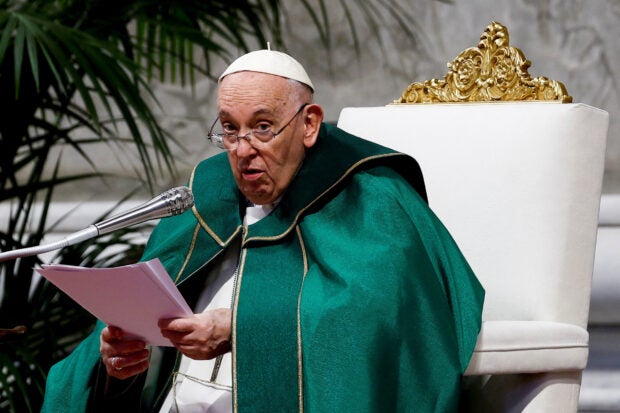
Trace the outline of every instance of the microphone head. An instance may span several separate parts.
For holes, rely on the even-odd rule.
[[[194,205],[194,198],[190,188],[184,186],[180,186],[168,190],[161,194],[161,195],[166,202],[168,210],[167,216],[177,215],[185,211],[190,208]]]

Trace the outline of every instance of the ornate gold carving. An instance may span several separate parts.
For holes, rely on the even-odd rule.
[[[509,46],[509,36],[506,27],[496,22],[492,22],[481,35],[477,48],[468,48],[461,52],[454,61],[447,65],[449,70],[444,79],[435,79],[410,84],[404,91],[401,97],[392,103],[481,102],[479,101],[558,101],[564,103],[571,103],[572,99],[561,82],[542,77],[532,79],[527,69],[531,64],[520,49]]]

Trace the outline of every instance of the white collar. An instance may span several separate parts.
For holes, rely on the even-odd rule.
[[[251,205],[247,207],[244,218],[244,225],[251,225],[259,221],[268,215],[273,211],[280,201],[280,199],[278,199],[272,203],[263,205]]]

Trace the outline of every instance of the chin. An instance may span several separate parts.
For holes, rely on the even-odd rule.
[[[247,194],[245,195],[248,200],[256,205],[263,205],[268,204],[273,202],[278,198],[266,193],[259,194],[253,193],[255,194]]]
[[[246,198],[246,199],[255,204],[261,204],[265,202],[264,199],[266,199],[266,194],[257,193],[253,192],[243,192],[242,190],[242,192]]]

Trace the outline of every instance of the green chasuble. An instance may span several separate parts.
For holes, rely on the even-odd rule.
[[[428,207],[421,172],[413,158],[360,139],[334,127],[323,125],[316,145],[310,149],[300,171],[272,214],[248,228],[241,225],[245,202],[237,188],[225,154],[210,158],[197,165],[189,183],[196,200],[193,210],[161,221],[149,240],[143,260],[158,257],[190,302],[193,280],[202,278],[218,255],[237,240],[241,242],[240,266],[233,303],[233,409],[240,412],[450,412],[458,410],[461,376],[467,366],[479,332],[484,291],[446,229]],[[68,357],[53,367],[48,377],[44,412],[79,412],[111,402],[99,396],[101,377],[98,345],[100,327]],[[149,391],[156,407],[168,393],[173,362],[160,368],[159,390]],[[134,380],[120,400],[126,405],[134,390],[138,401],[143,380]]]

